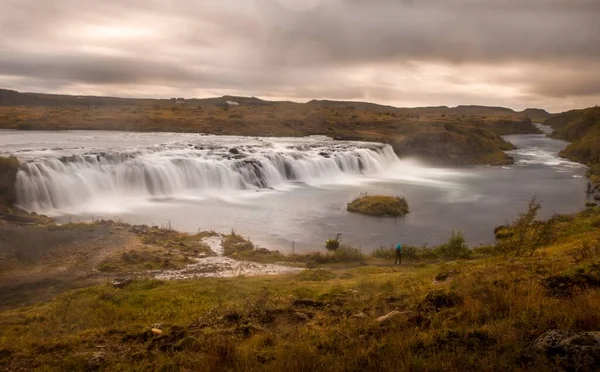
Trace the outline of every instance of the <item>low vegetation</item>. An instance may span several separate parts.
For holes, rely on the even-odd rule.
[[[554,130],[552,137],[562,139],[572,142],[559,154],[570,159],[590,166],[589,175],[596,188],[600,189],[600,107],[594,107],[581,110],[574,110],[553,116],[544,123],[550,125]]]
[[[375,195],[367,195],[365,194],[355,199],[347,205],[347,212],[358,213],[373,216],[402,216],[410,212],[406,199],[402,197],[398,197]]]
[[[570,370],[594,371],[600,364],[591,339],[575,348],[544,349],[543,336],[551,332],[577,335],[600,330],[600,318],[596,311],[600,304],[600,208],[595,207],[574,215],[559,215],[552,218],[553,233],[549,242],[530,253],[505,258],[498,250],[483,258],[473,257],[467,260],[439,258],[420,265],[384,266],[342,245],[337,251],[319,255],[324,261],[365,260],[360,265],[328,266],[283,276],[187,280],[167,282],[140,278],[121,289],[107,284],[66,292],[49,303],[0,311],[0,370],[207,370],[277,371],[282,370],[342,371],[352,370],[487,371]],[[447,243],[462,247],[458,233]]]

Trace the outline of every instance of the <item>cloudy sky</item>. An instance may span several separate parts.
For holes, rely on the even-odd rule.
[[[317,98],[372,101],[402,106],[477,104],[505,106],[514,108],[541,107],[554,112],[600,104],[600,0],[178,0],[0,0],[0,87],[22,91],[133,97],[204,97],[229,94],[301,101]]]

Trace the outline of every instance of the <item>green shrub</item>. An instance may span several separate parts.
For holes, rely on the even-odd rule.
[[[338,249],[340,245],[340,241],[336,239],[328,239],[326,242],[325,247],[327,250],[334,251]]]
[[[517,219],[509,225],[504,227],[501,231],[496,233],[496,249],[507,257],[510,253],[516,256],[532,255],[535,250],[551,242],[552,238],[552,229],[555,222],[570,219],[570,216],[558,215],[554,216],[546,222],[537,221],[537,215],[541,207],[534,197],[528,204],[527,211],[520,213]]]
[[[319,252],[289,256],[289,259],[293,261],[298,261],[305,262],[308,264],[322,264],[339,263],[343,262],[346,263],[352,263],[363,262],[365,258],[360,249],[344,245],[342,245],[336,250],[325,253]]]
[[[402,197],[381,196],[379,195],[369,196],[365,194],[360,197],[355,199],[347,205],[347,212],[358,213],[373,216],[402,216],[410,212],[406,199]]]
[[[425,246],[419,247],[411,246],[407,246],[403,245],[402,250],[402,255],[403,259],[420,259],[437,258],[436,253],[430,248]],[[374,250],[371,254],[372,257],[386,259],[395,259],[396,251],[395,247],[383,247],[383,246]]]
[[[470,257],[471,253],[461,232],[453,230],[452,234],[447,243],[440,245],[436,247],[435,252],[438,256],[448,258],[466,258]]]
[[[232,231],[232,233],[223,237],[222,243],[221,243],[224,251],[224,255],[228,256],[239,253],[239,252],[250,251],[254,249],[253,243]]]
[[[372,257],[386,259],[394,259],[395,257],[395,248],[393,247],[385,247],[381,246],[373,251],[371,254]]]

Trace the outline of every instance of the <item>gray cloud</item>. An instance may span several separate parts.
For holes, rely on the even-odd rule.
[[[500,103],[519,108],[534,103],[553,109],[583,105],[600,97],[600,83],[597,72],[600,67],[600,3],[596,0],[368,0],[239,0],[166,2],[155,0],[61,0],[0,0],[0,83],[10,88],[24,90],[29,88],[78,94],[77,88],[105,94],[153,96],[165,91],[197,96],[224,93],[232,93],[296,99],[322,98],[375,100],[402,105],[421,104]]]

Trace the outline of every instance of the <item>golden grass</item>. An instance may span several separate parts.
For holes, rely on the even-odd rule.
[[[140,280],[121,290],[103,285],[66,293],[46,304],[0,312],[0,368],[8,370],[84,370],[90,357],[100,349],[104,354],[103,370],[215,370],[273,371],[290,370],[332,371],[364,370],[463,371],[475,370],[498,371],[559,370],[558,361],[532,352],[529,347],[536,337],[549,330],[597,331],[600,327],[600,290],[594,287],[574,287],[567,297],[555,297],[541,284],[545,278],[593,270],[600,262],[600,208],[591,208],[577,215],[557,218],[555,239],[551,245],[537,251],[532,257],[518,257],[507,260],[499,256],[405,267],[367,265],[349,268],[333,267],[288,276],[194,280],[167,282]],[[412,311],[410,319],[396,324],[379,326],[374,318],[393,310]],[[437,307],[425,306],[450,293],[461,300]],[[163,335],[159,337],[147,336],[151,327],[162,327]],[[437,282],[433,279],[441,272],[452,274],[445,281]],[[359,312],[366,314],[366,319],[350,317]]]

